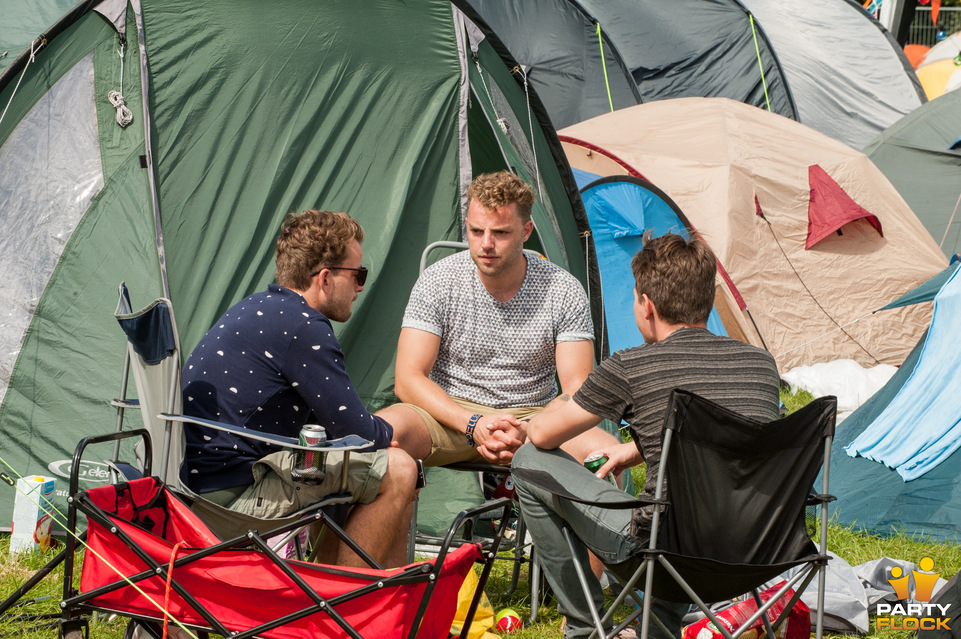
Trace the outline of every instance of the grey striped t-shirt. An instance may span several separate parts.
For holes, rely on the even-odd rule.
[[[719,337],[702,328],[681,328],[659,342],[616,352],[594,370],[572,398],[578,405],[596,415],[619,423],[622,419],[630,425],[632,437],[646,459],[648,483],[644,491],[652,495],[660,458],[663,426],[671,392],[675,387],[688,390],[744,416],[763,421],[776,420],[779,410],[779,377],[773,357],[766,351],[727,337]],[[635,512],[634,524],[636,533],[649,526],[649,514],[642,509]]]

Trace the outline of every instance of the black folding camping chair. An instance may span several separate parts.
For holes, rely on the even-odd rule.
[[[836,417],[836,397],[822,397],[784,418],[767,423],[750,420],[690,392],[673,390],[664,430],[662,456],[654,497],[611,503],[585,502],[542,470],[514,469],[515,476],[565,499],[607,508],[649,508],[652,512],[651,538],[640,564],[604,617],[592,610],[597,636],[610,637],[641,615],[641,638],[646,639],[652,619],[665,633],[672,635],[651,613],[651,598],[697,605],[727,639],[735,639],[760,619],[771,637],[786,620],[800,595],[816,575],[819,580],[815,635],[820,639],[823,629],[824,569],[827,563],[827,503],[834,498],[827,494],[830,452]],[[707,604],[728,600],[750,592],[759,608],[739,627],[729,631]],[[758,587],[793,567],[800,567],[772,597],[762,602]],[[819,549],[807,533],[805,514],[808,505],[820,506]],[[634,597],[640,607],[610,631],[612,615],[627,597]],[[795,592],[772,624],[765,613],[793,588]],[[823,464],[822,491],[814,494],[811,488]],[[578,575],[588,601],[592,598],[581,568]],[[565,528],[564,534],[575,557],[571,531]],[[643,599],[634,590],[643,582]]]

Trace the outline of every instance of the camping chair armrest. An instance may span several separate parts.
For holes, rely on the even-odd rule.
[[[632,499],[621,499],[614,501],[598,501],[594,499],[583,499],[573,494],[560,484],[554,476],[544,471],[521,468],[514,468],[511,475],[531,485],[547,491],[559,497],[580,503],[588,504],[607,509],[632,509],[657,504],[667,504],[666,500],[659,500],[643,494]]]
[[[806,506],[813,506],[826,503],[829,503],[837,500],[837,497],[831,494],[823,493],[816,493],[812,488],[807,497],[805,503]]]
[[[480,472],[488,472],[500,475],[510,475],[512,471],[510,464],[497,464],[486,462],[456,462],[442,466],[443,468],[461,471]]]
[[[375,443],[355,435],[349,435],[343,438],[328,440],[317,446],[304,446],[300,444],[298,439],[268,433],[258,432],[232,425],[205,419],[183,415],[176,415],[163,413],[158,416],[165,420],[182,423],[187,423],[228,432],[243,438],[256,440],[273,445],[288,449],[299,450],[335,449],[343,452],[352,451],[371,452],[376,450]]]

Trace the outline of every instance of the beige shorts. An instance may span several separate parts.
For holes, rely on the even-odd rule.
[[[341,492],[341,475],[345,454],[341,452],[328,452],[326,463],[326,475],[322,483],[314,485],[294,481],[291,474],[294,464],[294,452],[282,451],[267,456],[254,463],[253,470],[254,482],[233,498],[228,498],[228,491],[219,491],[203,496],[237,512],[260,518],[279,518],[310,506],[333,494]],[[378,493],[381,481],[387,471],[388,461],[387,449],[370,453],[351,453],[348,462],[346,491],[352,494],[354,503],[366,504],[372,501]]]
[[[418,413],[426,424],[432,440],[431,454],[424,461],[424,466],[441,466],[459,462],[490,462],[468,445],[465,433],[445,427],[422,408],[406,403],[402,405],[410,408]],[[544,406],[519,407],[498,409],[478,404],[459,398],[452,398],[455,403],[473,413],[485,416],[502,413],[513,414],[518,420],[526,421],[543,410]]]

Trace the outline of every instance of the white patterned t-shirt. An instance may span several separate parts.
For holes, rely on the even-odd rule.
[[[545,404],[557,395],[555,344],[566,341],[594,340],[588,299],[581,285],[572,275],[533,252],[525,251],[528,267],[524,282],[516,295],[508,302],[499,302],[487,291],[468,252],[464,251],[439,261],[424,272],[414,286],[404,315],[403,326],[436,334],[441,338],[439,352],[430,376],[448,395],[500,409]]]

